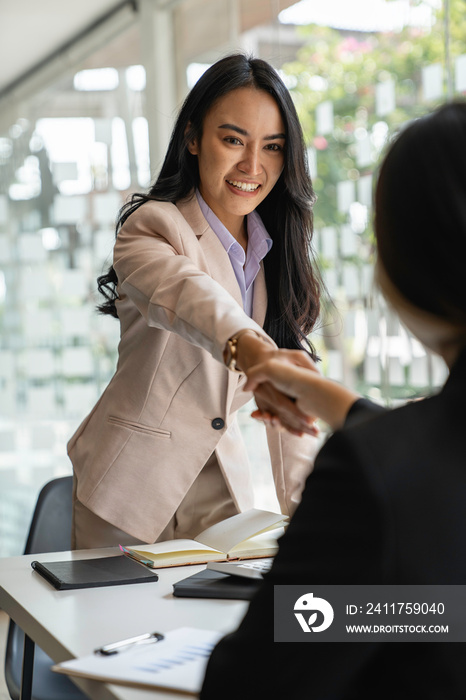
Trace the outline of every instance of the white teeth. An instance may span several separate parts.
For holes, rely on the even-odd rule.
[[[255,191],[260,185],[252,183],[241,182],[237,181],[231,181],[227,180],[227,182],[236,188],[242,190],[240,191],[250,192]]]

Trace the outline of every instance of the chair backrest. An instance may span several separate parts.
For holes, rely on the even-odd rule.
[[[55,479],[47,483],[40,491],[33,515],[24,553],[31,554],[69,550],[71,545],[71,526],[73,477],[69,476]],[[40,648],[35,646],[32,700],[85,700],[86,697],[68,677],[51,672],[53,661]],[[23,658],[24,632],[10,619],[5,658],[5,679],[11,700],[19,700],[20,696],[21,677]]]
[[[46,484],[40,491],[32,519],[24,553],[29,554],[69,550],[71,545],[72,490],[73,486],[73,476],[68,476],[54,479]]]

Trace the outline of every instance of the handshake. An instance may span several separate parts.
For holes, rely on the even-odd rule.
[[[264,337],[253,331],[246,330],[237,334],[234,339],[234,352],[235,368],[243,372],[247,379],[244,390],[253,392],[257,406],[251,417],[299,436],[304,434],[317,435],[316,419],[322,419],[333,431],[342,426],[351,406],[360,397],[356,393],[333,381],[323,377],[306,351],[281,349],[275,347]]]

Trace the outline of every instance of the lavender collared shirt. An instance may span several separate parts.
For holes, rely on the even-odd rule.
[[[247,215],[247,226],[248,238],[247,253],[231,234],[205,202],[198,190],[196,190],[197,199],[202,212],[206,220],[224,247],[228,255],[236,277],[241,293],[244,311],[252,318],[254,282],[260,269],[260,263],[270,250],[273,243],[259,215],[254,211]]]

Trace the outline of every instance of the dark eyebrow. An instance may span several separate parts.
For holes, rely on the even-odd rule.
[[[240,127],[230,123],[226,123],[219,126],[218,128],[221,129],[232,130],[244,136],[248,136],[250,134],[245,130]],[[279,133],[264,137],[264,141],[265,140],[285,139],[286,138],[284,133]]]

